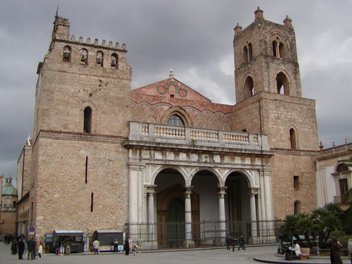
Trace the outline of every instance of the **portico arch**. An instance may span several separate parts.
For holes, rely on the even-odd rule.
[[[220,227],[225,221],[225,214],[223,212],[224,205],[223,207],[220,201],[219,190],[219,186],[221,186],[221,177],[212,169],[199,169],[191,178],[191,184],[193,192],[199,194],[199,209],[192,208],[192,218],[194,219],[192,227],[193,231],[193,238],[196,242],[201,241],[214,241],[224,236],[223,232],[225,227]],[[223,199],[223,194],[220,198]]]
[[[238,237],[241,233],[247,239],[251,236],[250,229],[247,224],[252,221],[254,217],[252,211],[253,203],[251,203],[252,196],[251,189],[251,178],[242,171],[233,171],[227,175],[225,183],[226,191],[226,197],[225,201],[226,211],[226,217],[228,225],[228,233],[236,237]]]
[[[157,220],[157,239],[159,248],[172,248],[183,247],[187,238],[186,219],[188,207],[195,208],[199,208],[198,201],[198,196],[189,189],[185,189],[186,183],[184,176],[181,174],[179,169],[171,168],[164,168],[158,172],[154,180],[156,196]],[[189,196],[193,197],[190,200]],[[188,204],[191,201],[191,205]],[[189,220],[193,222],[193,219]]]

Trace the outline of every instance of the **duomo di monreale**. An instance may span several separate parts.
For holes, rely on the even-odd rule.
[[[247,27],[235,26],[233,39],[236,104],[228,105],[215,103],[187,85],[187,80],[178,80],[171,71],[168,78],[137,89],[131,89],[132,70],[126,58],[127,46],[123,44],[74,37],[70,35],[70,21],[56,15],[48,52],[37,68],[38,77],[35,96],[35,114],[32,135],[23,149],[18,162],[18,233],[32,232],[42,241],[47,235],[60,230],[85,244],[96,230],[121,230],[134,241],[139,241],[144,248],[195,247],[207,242],[223,244],[226,236],[243,234],[249,244],[276,240],[276,220],[282,220],[289,214],[308,212],[317,207],[316,157],[319,151],[315,101],[302,97],[302,92],[294,29],[290,18],[286,17],[281,25],[264,19],[262,10],[257,8],[253,22]]]

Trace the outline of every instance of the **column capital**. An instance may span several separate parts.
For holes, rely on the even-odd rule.
[[[192,189],[195,187],[191,185],[190,186],[186,186],[185,189],[185,194],[187,195],[191,195],[192,191]]]
[[[146,192],[150,194],[154,194],[155,192],[155,188],[156,190],[157,185],[145,185]]]
[[[250,196],[258,195],[259,193],[259,188],[255,187],[253,188],[249,188],[249,192]]]
[[[227,186],[219,186],[218,193],[220,195],[225,195],[226,193]]]

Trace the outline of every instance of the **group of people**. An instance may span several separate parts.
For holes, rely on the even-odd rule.
[[[132,251],[134,252],[134,254],[138,253],[139,248],[138,244],[133,245],[132,240],[130,239],[126,239],[124,243],[124,249],[125,255],[129,255],[131,250]],[[99,252],[100,243],[98,239],[94,240],[92,244],[93,248],[94,255],[98,255],[99,253]],[[118,253],[119,249],[119,244],[117,239],[115,239],[113,243],[113,249],[114,253]]]
[[[24,235],[21,235],[17,237],[13,237],[11,244],[11,254],[15,255],[18,254],[19,259],[23,259],[24,254],[25,256],[25,250],[26,252],[28,261],[29,259],[34,260],[37,255],[39,259],[41,259],[43,251],[43,247],[42,243],[35,240],[34,237],[30,237],[26,240]]]
[[[236,244],[236,240],[232,238],[229,236],[227,236],[226,241],[227,250],[230,250],[232,246],[232,251],[236,250],[235,249]],[[238,240],[238,250],[242,250],[241,249],[245,250],[245,241],[243,235],[241,234]]]
[[[330,241],[330,263],[333,264],[343,264],[341,257],[341,252],[342,244],[335,238],[337,237],[333,237]],[[286,259],[300,258],[302,254],[300,246],[298,242],[294,240],[293,246],[289,247],[287,252],[286,253]],[[348,255],[350,260],[352,264],[352,239],[350,239],[349,238],[347,248],[348,246]]]

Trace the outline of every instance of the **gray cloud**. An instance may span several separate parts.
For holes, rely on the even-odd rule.
[[[1,3],[0,14],[0,121],[0,173],[16,175],[16,162],[26,138],[32,129],[36,75],[36,67],[43,58],[48,49],[56,7],[59,5],[59,15],[70,19],[72,35],[123,42],[127,43],[128,53],[128,60],[133,69],[133,88],[144,85],[167,78],[169,69],[173,68],[178,79],[200,92],[215,102],[230,104],[235,102],[232,43],[234,26],[238,23],[244,27],[253,22],[255,9],[259,6],[264,10],[264,17],[280,24],[287,14],[292,18],[296,34],[301,74],[303,95],[316,100],[318,124],[320,136],[327,148],[333,143],[340,144],[347,138],[351,141],[352,123],[349,118],[352,108],[350,103],[352,75],[352,24],[349,20],[352,1],[296,1],[252,0],[248,1],[230,0],[181,0],[177,1],[165,0],[105,0],[101,1],[85,0],[32,1],[6,0]]]

